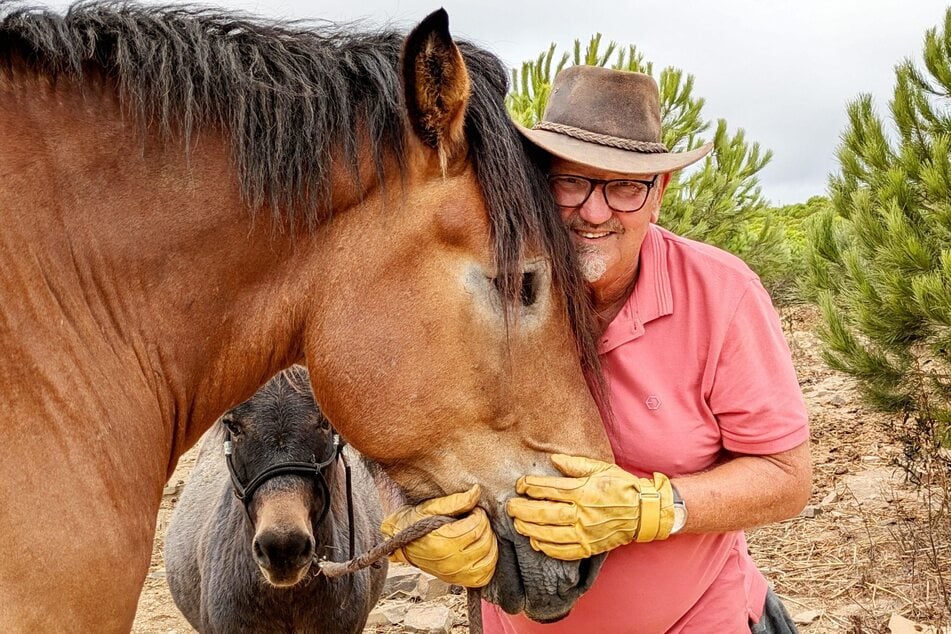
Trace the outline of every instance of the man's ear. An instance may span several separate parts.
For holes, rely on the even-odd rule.
[[[462,55],[452,39],[448,27],[448,15],[444,9],[439,9],[427,17],[410,33],[404,44],[402,62],[403,83],[408,117],[414,132],[423,145],[436,153],[444,174],[450,160],[465,150],[464,135],[465,113],[469,98],[470,84],[467,70]]]
[[[651,214],[651,222],[656,223],[659,219],[659,214],[664,194],[671,180],[672,176],[672,172],[670,172],[657,175],[657,181],[654,189],[656,190],[657,202],[653,208]]]

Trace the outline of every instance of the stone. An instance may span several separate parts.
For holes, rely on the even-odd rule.
[[[444,606],[426,607],[419,606],[410,609],[403,620],[403,627],[406,631],[424,634],[448,634],[452,626],[452,616],[450,610]]]
[[[812,623],[818,619],[822,615],[823,611],[821,610],[809,610],[792,615],[793,622],[799,625],[807,625]]]
[[[838,501],[839,497],[837,491],[832,491],[826,495],[820,502],[820,506],[827,506],[832,504]]]
[[[821,514],[823,510],[819,507],[814,505],[808,505],[801,511],[800,515],[801,517],[810,518],[814,518]]]
[[[951,626],[937,627],[915,622],[901,616],[896,613],[892,613],[888,623],[888,631],[892,634],[951,634]]]
[[[421,572],[414,567],[396,564],[391,564],[387,576],[382,593],[382,597],[389,597],[398,594],[403,594],[407,596],[412,596],[416,589]]]
[[[878,502],[884,503],[884,492],[890,488],[894,477],[894,469],[883,465],[877,466],[870,462],[871,468],[850,474],[842,478],[842,483],[856,499],[866,505]]]
[[[380,606],[376,606],[369,614],[365,626],[366,628],[373,627],[386,626],[391,624],[387,617]]]
[[[180,482],[174,485],[168,485],[163,488],[163,497],[173,497],[178,495],[181,491],[183,487],[183,483]]]
[[[396,601],[389,601],[378,604],[371,612],[368,618],[367,625],[373,624],[374,625],[397,625],[402,623],[408,611],[413,605],[410,601],[398,600]]]
[[[421,572],[416,587],[413,594],[422,601],[429,601],[439,597],[444,596],[450,593],[450,584],[435,577],[427,573]]]

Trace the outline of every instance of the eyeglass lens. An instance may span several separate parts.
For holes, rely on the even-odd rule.
[[[556,204],[565,207],[579,207],[585,203],[597,184],[604,183],[603,194],[608,205],[618,211],[637,211],[644,205],[651,185],[639,181],[627,180],[615,180],[605,181],[569,175],[557,175],[549,179]]]

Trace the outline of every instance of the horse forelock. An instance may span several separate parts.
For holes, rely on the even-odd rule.
[[[551,260],[553,283],[564,294],[569,318],[583,367],[603,392],[594,317],[589,292],[577,264],[576,253],[552,198],[542,166],[546,162],[536,149],[519,134],[504,107],[504,96],[508,86],[507,74],[499,59],[488,52],[463,42],[460,46],[466,61],[473,87],[467,111],[466,130],[471,159],[491,221],[499,286],[507,311],[520,303],[522,266],[525,247],[532,245]]]
[[[63,15],[5,0],[0,0],[0,68],[23,62],[38,72],[79,77],[96,67],[117,83],[120,101],[142,125],[155,125],[168,138],[180,137],[187,150],[193,134],[206,127],[221,130],[229,140],[244,195],[251,209],[271,208],[275,222],[316,227],[331,197],[330,168],[336,157],[358,174],[361,146],[369,148],[379,181],[388,160],[404,169],[406,131],[399,62],[404,35],[393,31],[353,32],[351,26],[270,21],[222,10],[184,6],[145,6],[124,2],[79,2]],[[499,283],[507,307],[519,306],[523,257],[530,244],[552,259],[554,284],[566,294],[568,311],[584,367],[598,375],[599,366],[591,312],[583,279],[577,274],[572,246],[558,216],[538,162],[525,160],[530,150],[509,119],[503,104],[508,76],[499,59],[474,45],[460,42],[472,85],[465,126],[471,161],[490,217]]]

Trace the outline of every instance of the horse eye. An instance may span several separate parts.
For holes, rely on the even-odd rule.
[[[528,307],[535,303],[537,296],[537,292],[536,275],[534,271],[526,271],[523,275],[520,295],[523,306]]]
[[[538,294],[538,277],[535,270],[527,270],[522,273],[519,295],[522,307],[530,307],[536,302]],[[491,278],[497,292],[501,293],[501,285],[498,278]]]

